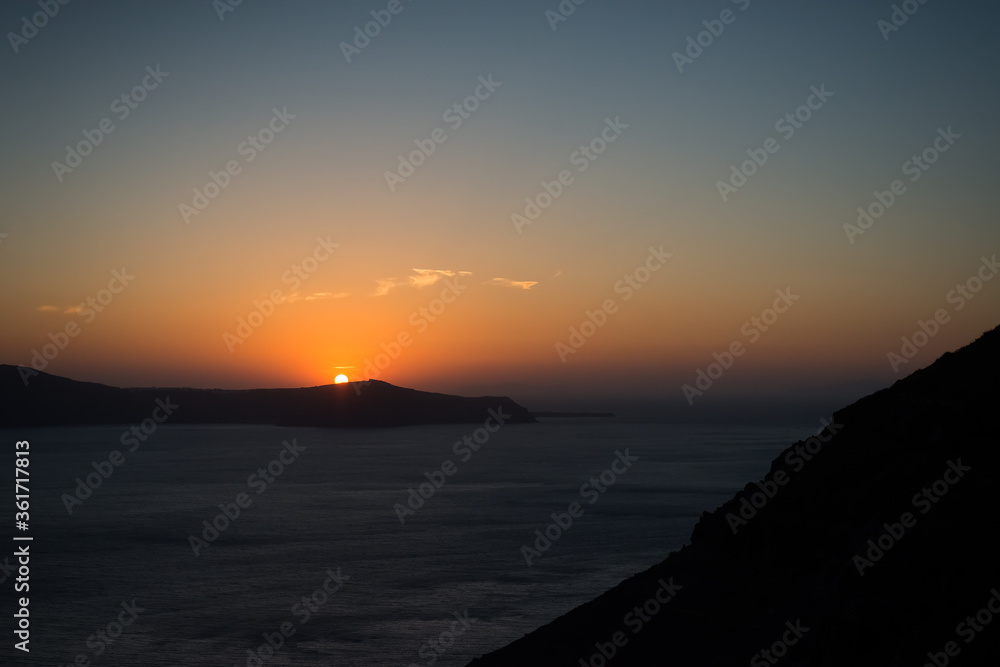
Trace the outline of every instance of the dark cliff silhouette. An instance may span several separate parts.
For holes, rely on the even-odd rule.
[[[822,436],[797,443],[777,457],[761,484],[752,483],[716,511],[702,515],[689,544],[655,566],[515,642],[470,664],[476,667],[548,667],[680,665],[705,667],[743,665],[816,666],[997,665],[1000,654],[1000,469],[997,415],[1000,404],[1000,327],[908,377],[837,412]]]
[[[179,406],[169,417],[170,423],[274,424],[283,426],[380,427],[448,423],[482,423],[488,418],[490,409],[510,416],[504,423],[524,423],[536,421],[527,410],[506,397],[463,397],[406,389],[376,380],[305,388],[234,390],[178,388],[120,388],[94,383],[81,382],[44,373],[33,374],[25,385],[17,366],[0,365],[0,427],[119,424],[137,423],[150,416],[157,399],[167,399]]]

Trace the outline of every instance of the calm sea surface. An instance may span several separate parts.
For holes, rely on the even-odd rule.
[[[538,425],[505,425],[475,450],[455,442],[476,436],[474,424],[371,430],[330,430],[243,426],[162,426],[144,442],[121,445],[123,427],[1,430],[10,462],[16,439],[31,442],[30,657],[12,650],[12,576],[1,570],[4,605],[4,664],[69,665],[83,655],[89,665],[233,665],[360,666],[459,665],[515,639],[659,561],[686,542],[697,518],[767,471],[770,460],[785,446],[816,431],[802,428],[719,427],[552,420]],[[573,502],[580,502],[584,513],[529,567],[521,549]],[[116,449],[125,460],[69,514],[66,501],[85,478]],[[409,494],[444,464],[450,474],[439,489],[401,523],[394,505],[407,506]],[[225,504],[232,515],[240,493],[246,494],[238,518],[215,521],[222,529],[195,552],[188,537],[200,536]],[[608,485],[583,487],[627,453],[637,460],[603,476]],[[0,564],[11,567],[13,547],[3,547]],[[281,647],[271,652],[264,634]]]

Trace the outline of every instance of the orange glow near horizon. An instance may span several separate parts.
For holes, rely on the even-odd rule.
[[[280,258],[265,261],[263,245],[252,241],[231,254],[256,258],[248,269],[219,257],[203,273],[177,277],[173,282],[136,280],[91,321],[70,308],[106,285],[106,271],[95,269],[96,281],[80,290],[70,282],[54,290],[29,283],[13,299],[23,316],[2,344],[4,361],[33,366],[34,350],[53,349],[69,321],[81,329],[41,370],[57,375],[119,386],[293,387],[376,379],[411,388],[458,393],[568,396],[575,393],[679,397],[679,388],[738,339],[748,347],[719,384],[718,393],[796,386],[798,382],[835,384],[862,377],[886,384],[969,342],[996,323],[985,296],[963,311],[897,377],[886,362],[886,353],[916,327],[915,320],[943,306],[948,277],[910,286],[906,304],[888,309],[877,284],[847,277],[835,284],[803,270],[796,284],[768,266],[751,273],[736,253],[720,256],[709,270],[691,258],[699,256],[684,242],[664,247],[676,254],[629,298],[614,289],[621,277],[644,262],[650,242],[607,242],[601,264],[575,263],[568,257],[544,271],[532,266],[495,267],[488,257],[460,255],[461,261],[424,252],[416,263],[391,257],[365,263],[364,247],[347,252],[345,243],[296,290],[282,280],[284,269],[312,255],[315,235],[293,244],[286,242]],[[802,298],[753,343],[741,330],[746,322],[774,303],[776,289],[788,286]],[[566,343],[608,299],[614,299],[618,309],[562,362],[555,344]],[[285,300],[272,309],[264,301],[280,290]],[[447,287],[456,281],[466,288],[455,297]]]

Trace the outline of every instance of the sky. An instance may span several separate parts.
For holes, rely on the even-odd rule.
[[[998,8],[972,2],[732,2],[423,0],[318,2],[199,0],[99,3],[10,0],[1,7],[0,300],[0,360],[71,378],[123,386],[286,387],[328,384],[339,374],[450,394],[505,394],[534,409],[596,409],[639,401],[678,416],[740,401],[851,400],[899,379],[999,324],[1000,286],[993,257],[1000,251],[995,195],[1000,47],[994,37]]]

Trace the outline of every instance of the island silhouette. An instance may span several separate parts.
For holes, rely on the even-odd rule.
[[[475,423],[484,421],[492,411],[503,413],[505,423],[530,423],[536,421],[526,408],[503,396],[466,397],[407,389],[376,380],[309,387],[241,390],[179,388],[120,388],[96,383],[82,382],[32,370],[27,375],[22,367],[0,364],[0,399],[5,407],[0,417],[0,427],[61,426],[138,423],[149,417],[158,404],[169,399],[171,405],[169,421],[176,424],[267,424],[283,426],[348,427],[391,427],[426,424]]]

